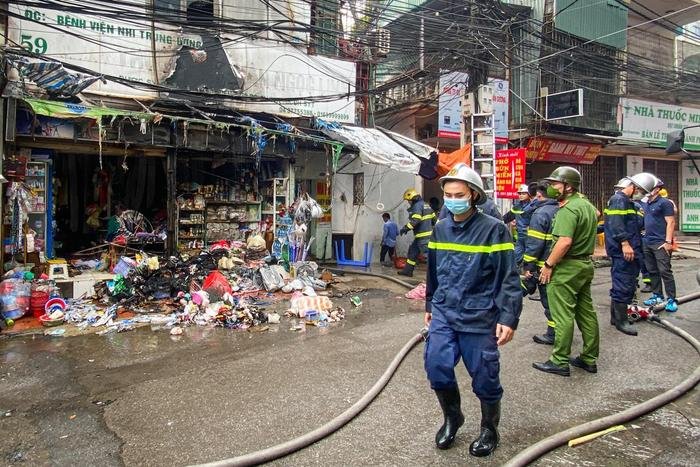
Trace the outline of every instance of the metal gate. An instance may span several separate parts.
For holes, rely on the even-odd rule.
[[[669,160],[643,159],[643,169],[645,172],[649,172],[655,175],[663,181],[669,194],[669,198],[677,204],[680,202],[679,195],[679,161]]]
[[[613,193],[614,187],[618,180],[625,175],[624,157],[613,157],[599,156],[593,164],[577,166],[582,176],[582,181],[581,192],[586,195],[596,208],[602,213],[606,206],[608,200]]]

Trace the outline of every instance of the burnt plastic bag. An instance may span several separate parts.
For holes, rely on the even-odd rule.
[[[281,275],[274,269],[268,266],[264,266],[260,268],[260,272],[265,289],[269,292],[274,292],[282,288],[285,284],[283,279]]]
[[[221,272],[217,271],[212,271],[205,279],[202,286],[203,290],[211,294],[221,297],[225,295],[226,293],[231,294],[232,292],[232,288],[230,284],[226,278]]]

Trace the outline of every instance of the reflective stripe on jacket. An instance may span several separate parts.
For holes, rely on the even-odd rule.
[[[630,198],[620,191],[618,191],[609,199],[607,207],[604,211],[604,226],[606,253],[611,257],[618,257],[623,256],[621,242],[628,241],[635,251],[640,251],[642,244],[638,211]]]
[[[549,199],[542,202],[538,202],[532,214],[526,236],[525,250],[523,258],[523,268],[528,271],[532,272],[544,266],[544,262],[551,248],[553,237],[551,233],[552,221],[559,207],[557,200]]]
[[[423,200],[415,201],[408,210],[409,215],[409,219],[406,225],[408,229],[412,230],[416,239],[424,239],[426,242],[431,235],[436,216],[432,209]]]
[[[514,247],[509,230],[503,223],[478,211],[463,223],[456,223],[451,214],[436,224],[428,246],[428,273],[426,291],[426,309],[446,321],[455,330],[460,332],[493,333],[497,322],[516,329],[522,308],[522,293],[519,276],[515,268]]]

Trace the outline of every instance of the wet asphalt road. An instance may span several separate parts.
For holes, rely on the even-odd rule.
[[[315,429],[352,405],[376,381],[398,350],[422,327],[422,305],[403,298],[403,288],[374,278],[353,280],[352,287],[366,287],[361,308],[352,309],[348,294],[333,301],[349,310],[347,320],[327,328],[307,328],[305,332],[291,331],[288,319],[261,333],[197,327],[187,328],[181,338],[172,338],[167,331],[143,328],[127,333],[67,338],[31,337],[0,339],[0,464],[51,465],[183,465],[217,460],[270,446]],[[539,303],[527,300],[515,340],[502,349],[501,374],[505,391],[501,429],[501,446],[491,458],[475,459],[468,456],[468,444],[477,433],[479,410],[463,366],[458,371],[466,420],[451,451],[436,451],[433,438],[442,416],[422,368],[422,344],[408,356],[387,388],[366,411],[340,431],[305,450],[275,462],[279,465],[499,465],[530,444],[557,431],[623,409],[666,390],[690,374],[700,361],[687,343],[655,325],[640,324],[640,337],[625,337],[607,323],[608,269],[597,269],[593,296],[600,316],[601,354],[597,376],[574,369],[570,378],[542,374],[531,368],[531,362],[546,360],[549,348],[532,343],[531,336],[544,330],[544,320]],[[626,425],[628,429],[576,448],[561,448],[540,459],[537,465],[697,465],[700,452],[700,401],[697,386],[691,393],[660,410]],[[700,302],[686,304],[669,320],[700,338]],[[694,278],[700,259],[673,262],[680,293],[698,290]],[[581,346],[577,335],[573,352]]]

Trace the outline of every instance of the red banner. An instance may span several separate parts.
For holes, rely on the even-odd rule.
[[[602,148],[600,144],[535,137],[529,140],[527,147],[527,159],[530,161],[541,161],[556,162],[578,164],[592,164],[599,154]]]
[[[496,150],[496,172],[495,176],[496,190],[496,197],[501,198],[517,199],[518,195],[517,191],[520,185],[525,182],[526,158],[526,148],[518,148],[518,149]]]

